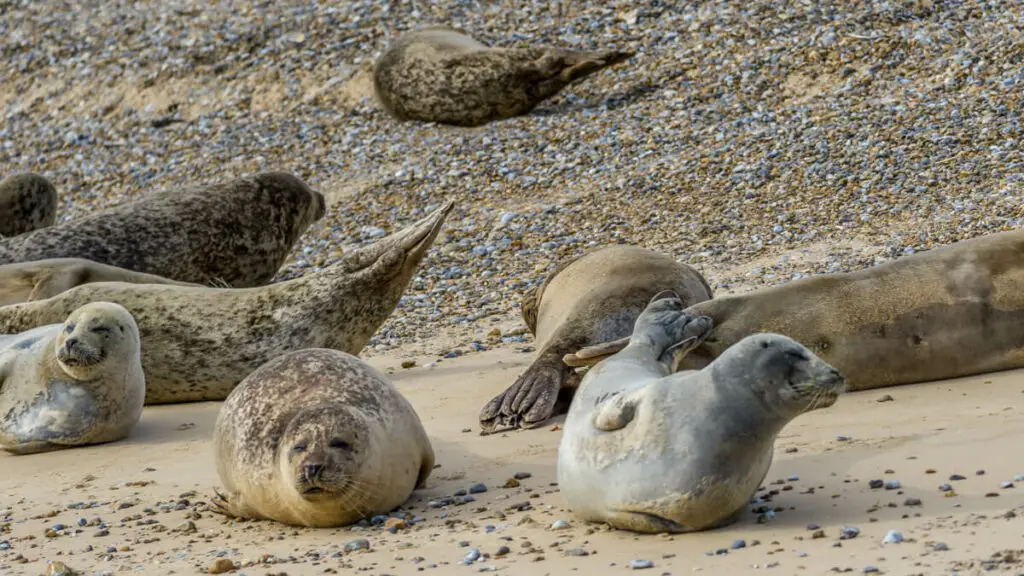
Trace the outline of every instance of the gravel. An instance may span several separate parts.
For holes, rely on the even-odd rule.
[[[277,279],[310,273],[408,223],[450,197],[457,208],[392,317],[379,331],[364,356],[442,336],[456,345],[479,351],[493,319],[515,319],[521,293],[541,280],[556,262],[600,245],[626,241],[663,251],[702,270],[719,294],[750,290],[814,274],[854,270],[977,235],[1018,228],[1024,218],[1022,132],[1022,3],[728,0],[700,3],[602,1],[550,2],[339,3],[225,1],[192,6],[176,2],[112,3],[18,0],[4,2],[0,54],[0,171],[39,171],[58,186],[62,221],[131,200],[161,188],[218,181],[266,170],[290,170],[326,194],[333,204],[324,220],[305,235]],[[473,130],[393,121],[370,98],[368,67],[395,34],[430,23],[449,23],[497,46],[546,43],[578,48],[615,47],[636,49],[637,57],[572,87],[525,116]],[[521,345],[498,335],[490,345]]]

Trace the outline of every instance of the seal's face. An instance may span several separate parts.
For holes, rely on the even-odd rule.
[[[775,334],[755,334],[736,344],[751,364],[745,371],[749,374],[751,386],[767,405],[780,414],[792,417],[804,412],[831,406],[845,389],[845,380],[837,370],[813,354],[805,347],[790,338]]]
[[[359,456],[363,451],[366,435],[357,419],[343,410],[329,408],[302,411],[293,418],[282,439],[281,449],[284,467],[292,481],[294,488],[302,498],[313,501],[337,498],[352,493],[366,492],[374,487],[360,485],[356,478],[359,468]]]
[[[77,380],[88,380],[97,374],[111,355],[118,354],[127,346],[134,341],[130,316],[121,307],[108,309],[106,303],[96,303],[84,306],[73,313],[64,324],[56,339],[56,357],[62,369]]]

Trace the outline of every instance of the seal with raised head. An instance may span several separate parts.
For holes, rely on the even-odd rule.
[[[539,287],[524,294],[521,306],[523,319],[536,340],[537,356],[534,362],[508,389],[484,406],[479,417],[483,431],[487,433],[510,427],[533,427],[566,410],[579,379],[573,368],[563,363],[563,356],[587,346],[629,336],[638,317],[652,297],[661,291],[670,290],[678,294],[687,306],[712,298],[712,289],[699,272],[665,254],[636,246],[614,245],[599,248],[560,264]]]
[[[415,488],[423,487],[434,466],[435,456],[429,439],[413,406],[384,375],[351,354],[325,349],[303,349],[277,357],[250,374],[234,389],[222,406],[215,425],[213,443],[218,476],[225,490],[211,501],[217,511],[233,517],[274,520],[288,524],[315,527],[341,527],[372,515],[386,514],[407,500]]]
[[[747,335],[759,332],[776,332],[792,337],[843,373],[851,390],[862,390],[960,377],[1024,367],[1024,229],[987,235],[906,256],[856,272],[815,276],[740,295],[718,298],[688,307],[689,313],[711,317],[716,325],[708,337],[680,362],[679,369],[701,369]],[[601,344],[567,355],[566,362],[576,367],[591,364],[627,345],[628,338]]]
[[[567,416],[558,453],[557,475],[559,488],[573,513],[585,520],[606,523],[616,528],[648,533],[700,531],[727,525],[735,520],[753,496],[770,467],[776,436],[788,423],[802,413],[832,405],[845,388],[840,373],[792,339],[776,334],[756,334],[743,339],[702,370],[671,373],[669,365],[705,338],[712,324],[709,318],[683,312],[683,302],[673,295],[657,295],[639,318],[628,346],[590,369],[584,377]]]
[[[154,275],[137,272],[78,258],[59,258],[45,260],[4,265],[0,265],[0,307],[12,304],[46,299],[80,285],[95,282],[122,282],[140,284],[165,284],[185,286],[199,286],[199,284],[180,282]]]
[[[108,265],[179,281],[207,285],[216,281],[238,288],[263,285],[273,278],[299,238],[310,225],[325,215],[325,198],[296,177],[286,173],[269,172],[213,185],[163,190],[135,201],[12,238],[0,239],[0,265],[56,258],[82,258]]]
[[[107,302],[93,302],[74,310],[63,323],[42,326],[17,335],[0,336],[0,447],[12,453],[27,454],[77,446],[110,442],[125,438],[141,417],[146,385],[140,359],[140,340],[137,326],[130,313],[119,305]]]
[[[11,175],[0,181],[0,237],[16,236],[53,225],[56,221],[57,209],[57,193],[53,185],[43,176],[32,173],[20,173]]]
[[[400,121],[415,120],[467,127],[474,127],[528,113],[544,100],[553,96],[570,84],[631,57],[634,52],[620,50],[584,51],[550,47],[497,48],[488,46],[460,30],[442,26],[430,26],[399,36],[376,60],[373,71],[374,89],[377,100],[389,114]]]
[[[450,201],[416,223],[351,254],[323,269],[294,279],[256,288],[236,289],[100,282],[82,285],[45,300],[0,307],[0,334],[18,332],[52,322],[85,303],[102,300],[119,303],[131,312],[139,326],[143,344],[142,364],[147,378],[146,404],[154,404],[225,399],[241,380],[265,362],[287,352],[307,348],[330,348],[357,355],[391,314],[454,205]]]

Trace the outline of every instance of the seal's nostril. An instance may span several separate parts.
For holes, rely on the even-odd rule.
[[[324,467],[320,464],[308,464],[305,468],[305,472],[307,479],[311,480],[319,478],[322,473]]]
[[[66,349],[70,352],[74,347],[77,343],[77,338],[73,337],[69,338],[65,340],[65,345]]]

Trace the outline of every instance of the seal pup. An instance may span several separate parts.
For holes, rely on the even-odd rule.
[[[652,297],[661,291],[670,290],[679,295],[687,306],[712,298],[712,289],[699,272],[663,253],[628,245],[613,245],[599,248],[559,265],[539,287],[527,292],[522,300],[521,311],[525,323],[536,339],[537,357],[531,366],[505,391],[487,403],[478,417],[484,434],[519,426],[526,428],[538,426],[554,415],[564,413],[579,380],[573,368],[563,363],[563,356],[587,346],[630,335],[638,317]]]
[[[584,377],[565,421],[557,462],[558,485],[574,514],[587,521],[604,522],[616,528],[648,533],[702,531],[734,522],[762,482],[770,466],[777,434],[793,419],[805,412],[833,405],[845,386],[839,372],[793,340],[777,334],[756,334],[743,339],[702,370],[671,373],[669,364],[701,341],[712,328],[710,318],[684,313],[681,299],[659,294],[639,317],[628,347],[591,368]]]
[[[947,379],[1024,367],[1024,229],[986,235],[906,256],[856,272],[820,275],[744,294],[714,299],[691,306],[687,312],[711,317],[716,325],[710,336],[680,362],[680,369],[702,368],[750,333],[777,332],[797,340],[843,373],[851,391]],[[568,355],[565,362],[575,366],[591,364],[625,346],[628,337]]]
[[[53,185],[43,176],[32,173],[12,174],[0,181],[0,237],[16,236],[53,225],[56,221],[57,209],[57,193]]]
[[[217,471],[224,489],[212,501],[216,511],[234,517],[271,520],[310,527],[341,527],[376,514],[386,514],[407,500],[415,488],[423,487],[436,461],[431,443],[414,408],[385,376],[356,357],[336,350],[307,349],[291,352],[271,360],[246,377],[228,396],[216,419],[213,441]]]
[[[0,240],[0,264],[70,257],[79,258],[179,281],[206,285],[219,280],[236,289],[263,285],[273,278],[296,242],[309,226],[325,214],[325,198],[293,175],[278,172],[269,172],[212,185],[162,190],[139,200],[16,237]]]
[[[121,306],[107,302],[93,302],[74,310],[63,323],[43,326],[12,336],[0,336],[0,448],[16,454],[28,454],[70,447],[110,442],[125,438],[141,417],[146,385],[140,359],[140,340],[137,326],[131,314]]]
[[[374,92],[383,109],[399,121],[416,120],[466,127],[474,127],[528,113],[544,100],[553,96],[569,84],[632,57],[633,51],[581,51],[550,47],[504,48],[491,47],[473,38],[461,30],[443,26],[429,26],[400,36],[375,61],[373,72]]]
[[[0,265],[0,306],[18,303],[45,299],[80,285],[95,282],[109,282],[114,281],[141,284],[166,284],[186,286],[199,286],[199,284],[180,282],[149,274],[145,274],[77,258],[60,258],[39,261]]]
[[[139,326],[143,344],[142,364],[147,378],[146,404],[155,404],[225,399],[238,382],[265,362],[287,352],[307,348],[329,348],[357,355],[395,309],[410,280],[441,228],[453,205],[450,201],[416,223],[350,255],[320,271],[290,280],[256,288],[236,289],[100,282],[82,285],[45,300],[0,307],[0,334],[18,332],[63,318],[70,310],[89,302],[102,300],[119,303],[131,312]]]

